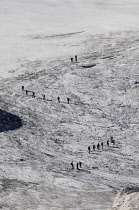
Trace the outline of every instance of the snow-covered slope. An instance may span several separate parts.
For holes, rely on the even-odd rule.
[[[117,191],[122,187],[131,186],[137,186],[139,182],[139,154],[138,150],[139,144],[139,116],[138,101],[139,75],[138,71],[139,65],[139,41],[137,28],[138,24],[138,1],[95,1],[79,0],[39,1],[23,0],[0,1],[0,21],[1,26],[0,41],[0,114],[0,209],[5,210],[70,210],[102,210],[110,207]],[[105,144],[103,149],[92,151],[93,144],[97,145],[102,142]],[[24,85],[26,90],[35,91],[36,98],[32,98],[32,92],[27,95],[20,87]],[[112,135],[116,143],[108,147],[106,143]],[[70,63],[70,58],[78,54],[78,62]],[[76,163],[82,161],[82,168],[76,170]],[[75,169],[71,170],[71,161],[73,161]],[[91,154],[88,153],[88,146],[91,146]],[[59,95],[61,103],[56,100]],[[71,99],[67,104],[67,97]],[[44,93],[46,100],[42,99]]]
[[[109,0],[46,0],[7,0],[3,1],[0,1],[0,69],[0,75],[3,77],[12,76],[14,71],[16,75],[20,72],[20,66],[24,62],[38,60],[52,60],[55,58],[72,56],[72,54],[84,55],[84,50],[87,50],[84,44],[85,40],[88,40],[90,34],[105,33],[110,31],[127,30],[135,30],[139,29],[139,2],[136,0],[123,0],[121,1]]]
[[[139,144],[139,127],[138,123],[139,117],[138,102],[139,98],[138,91],[138,85],[139,77],[138,73],[139,61],[138,57],[139,51],[139,41],[137,32],[129,32],[125,33],[112,33],[108,36],[104,35],[100,35],[92,36],[85,46],[90,46],[90,51],[86,56],[78,58],[78,62],[71,63],[69,59],[62,60],[55,60],[51,62],[41,61],[28,62],[21,66],[22,75],[3,79],[1,81],[1,109],[18,116],[23,120],[23,126],[19,129],[1,133],[1,163],[0,167],[1,173],[1,204],[2,208],[25,209],[91,209],[95,210],[108,208],[111,204],[117,190],[124,186],[137,186],[139,182],[139,154],[138,150]],[[23,84],[27,90],[35,91],[36,99],[25,95],[25,91],[20,90]],[[104,143],[104,149],[92,151],[92,146],[102,142]],[[110,136],[114,137],[116,143],[108,148],[106,143]],[[82,162],[82,169],[76,170],[76,164],[79,160]],[[70,161],[74,162],[75,170],[71,169]],[[45,94],[47,100],[43,101],[41,94]],[[91,154],[88,154],[88,146],[91,146]],[[67,104],[66,97],[70,98],[70,104]],[[56,100],[60,95],[61,103]]]

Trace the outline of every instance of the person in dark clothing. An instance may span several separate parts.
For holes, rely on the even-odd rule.
[[[88,151],[90,155],[90,153],[91,149],[89,145],[88,147]]]
[[[71,58],[71,62],[73,62],[73,58]]]
[[[60,97],[58,95],[57,99],[60,104]]]
[[[98,151],[100,148],[100,144],[98,142],[97,147]]]
[[[102,149],[103,151],[103,141],[101,144]]]
[[[109,148],[109,140],[107,140],[107,145]]]
[[[27,96],[28,94],[28,90],[25,90],[26,94]]]
[[[75,60],[77,63],[77,55],[75,55]]]
[[[35,98],[35,92],[32,92],[32,98]]]
[[[43,100],[45,100],[45,95],[43,95]]]
[[[93,149],[95,152],[95,145],[93,145]]]
[[[79,170],[79,165],[77,161],[77,170]]]
[[[113,145],[115,145],[115,140],[112,140]]]
[[[71,165],[73,170],[74,169],[74,165],[72,160]]]
[[[22,91],[24,91],[24,86],[22,86]]]
[[[111,143],[115,145],[115,141],[111,135],[111,139],[110,137],[111,141]]]
[[[69,105],[69,103],[70,99],[67,97],[67,101]]]
[[[81,169],[82,166],[82,162],[79,161],[79,165]]]

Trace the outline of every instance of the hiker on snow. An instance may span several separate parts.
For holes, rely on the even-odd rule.
[[[57,99],[60,104],[60,97],[58,95]]]
[[[67,97],[67,101],[69,105],[69,103],[70,99]]]

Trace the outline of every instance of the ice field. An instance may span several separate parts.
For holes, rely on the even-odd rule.
[[[0,132],[0,209],[5,210],[102,210],[110,208],[117,191],[123,187],[130,187],[139,186],[139,105],[139,13],[139,2],[134,0],[112,1],[98,0],[61,0],[57,1],[53,0],[27,0],[0,1]],[[93,144],[103,143],[105,144],[103,149],[93,151]],[[106,143],[110,136],[114,136],[115,144],[110,143],[109,148]],[[35,92],[35,99],[31,92],[27,96],[25,91],[21,91],[23,85],[26,90]],[[78,54],[78,62],[71,62],[70,58]],[[76,163],[82,161],[82,168],[76,169]],[[91,154],[88,153],[88,146],[91,146]],[[73,170],[71,164],[72,160],[75,166]],[[56,100],[59,95],[60,103]],[[67,97],[71,99],[67,104]],[[42,99],[45,93],[45,100]]]

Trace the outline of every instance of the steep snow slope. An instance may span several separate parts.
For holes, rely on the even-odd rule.
[[[139,134],[138,119],[138,103],[139,99],[138,90],[139,76],[138,72],[139,62],[139,46],[138,30],[139,22],[138,13],[139,5],[138,1],[132,0],[115,1],[111,0],[75,0],[19,0],[0,1],[0,101],[0,110],[2,114],[0,126],[0,208],[4,210],[18,209],[39,210],[46,209],[50,210],[83,209],[91,210],[104,209],[110,206],[117,190],[124,186],[136,186],[139,182],[139,157],[138,150],[139,144],[138,140]],[[104,150],[88,153],[87,148],[90,144],[92,150],[93,142],[95,145],[104,141]],[[83,161],[82,170],[71,170],[71,162]],[[26,96],[25,92],[20,89],[23,84],[27,90],[35,91],[36,97]],[[107,148],[106,143],[112,134],[117,143]],[[70,64],[70,58],[77,53],[79,62]],[[42,94],[46,94],[46,100],[42,101]],[[69,105],[66,100],[67,96],[71,99]],[[56,102],[59,95],[61,99],[61,103]],[[115,33],[114,31],[129,31]]]
[[[139,117],[138,100],[139,102],[138,87],[139,75],[138,73],[139,61],[138,57],[139,53],[139,41],[137,32],[120,32],[107,35],[102,35],[90,36],[90,38],[85,44],[89,52],[83,57],[79,57],[77,63],[70,63],[70,59],[61,59],[50,61],[32,61],[23,63],[20,67],[22,74],[9,78],[1,79],[1,93],[0,97],[1,103],[1,109],[18,116],[23,120],[23,126],[19,129],[12,131],[0,133],[1,148],[0,149],[0,163],[1,189],[0,204],[2,209],[53,209],[57,210],[76,209],[99,210],[108,208],[111,204],[117,190],[124,186],[137,186],[139,182],[139,127],[138,123]],[[70,164],[72,160],[75,165],[79,161],[83,162],[82,169],[78,170],[72,170]],[[24,91],[20,90],[23,84],[26,90],[35,91],[36,97],[26,96]],[[104,141],[104,149],[92,151],[93,142],[96,145]],[[117,144],[111,145],[108,149],[106,142],[112,134]],[[46,100],[42,101],[42,94],[46,94]],[[90,144],[91,148],[91,154],[89,154],[87,149]],[[70,104],[67,104],[66,97],[71,99]],[[61,99],[61,103],[56,102],[59,95]]]
[[[6,0],[0,2],[0,77],[11,77],[15,73],[16,75],[20,73],[20,66],[23,62],[39,60],[52,60],[55,58],[72,56],[72,54],[84,55],[84,50],[87,50],[83,42],[88,39],[90,34],[105,33],[110,31],[127,30],[137,30],[139,25],[139,2],[136,0],[123,0],[121,1],[107,0],[44,0]]]

